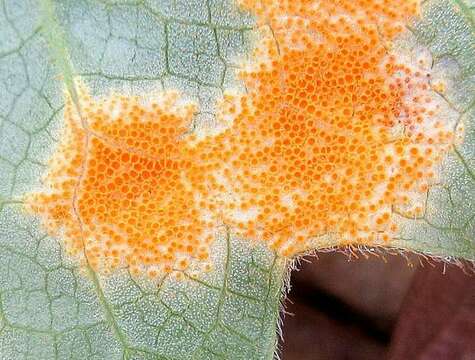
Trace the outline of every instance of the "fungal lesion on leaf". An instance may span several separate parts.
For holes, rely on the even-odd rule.
[[[438,166],[452,148],[454,140],[454,123],[440,115],[441,99],[433,94],[439,88],[426,77],[427,68],[386,45],[399,39],[407,24],[420,14],[419,1],[396,0],[382,8],[379,1],[322,1],[317,8],[307,1],[284,2],[243,0],[239,4],[256,15],[256,26],[269,28],[256,43],[250,60],[242,63],[238,75],[247,90],[245,94],[229,92],[217,103],[217,128],[186,132],[198,107],[180,100],[181,95],[173,91],[140,97],[114,93],[94,100],[84,85],[78,85],[79,115],[70,98],[66,98],[63,134],[46,170],[45,187],[26,196],[27,209],[40,216],[48,232],[63,238],[66,249],[73,255],[85,258],[95,270],[107,271],[126,266],[132,274],[156,278],[165,273],[181,273],[193,268],[209,271],[210,249],[219,228],[227,225],[233,234],[247,239],[252,243],[263,242],[282,257],[293,257],[317,247],[322,238],[331,235],[333,245],[388,245],[400,234],[396,214],[417,218],[424,213],[428,189],[438,181]],[[75,195],[77,217],[72,199]],[[80,121],[87,121],[86,130]]]
[[[96,270],[104,271],[128,265],[132,274],[146,273],[153,278],[160,273],[181,272],[188,268],[193,259],[207,260],[209,256],[209,244],[213,239],[212,228],[200,217],[193,192],[187,189],[181,178],[190,161],[183,146],[183,137],[197,108],[193,103],[180,103],[176,92],[161,93],[151,98],[113,94],[103,98],[93,99],[85,86],[77,82],[77,106],[67,95],[64,113],[64,124],[59,144],[50,160],[44,179],[45,187],[26,196],[26,207],[31,212],[39,214],[48,232],[63,238],[66,249],[72,255],[81,257]]]

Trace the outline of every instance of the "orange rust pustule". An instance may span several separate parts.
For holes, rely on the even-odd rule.
[[[189,105],[174,109],[176,94],[169,93],[161,97],[161,102],[145,102],[138,98],[113,95],[101,101],[94,101],[84,88],[80,87],[79,98],[81,117],[87,121],[87,128],[81,125],[81,118],[69,98],[66,103],[65,116],[66,127],[59,147],[51,160],[45,182],[49,186],[50,192],[31,194],[26,200],[31,211],[41,214],[50,233],[56,234],[63,230],[67,249],[72,255],[84,252],[90,265],[96,269],[112,269],[124,265],[129,266],[132,273],[147,272],[152,277],[160,273],[187,269],[192,259],[204,260],[208,258],[208,244],[213,240],[208,225],[199,218],[193,192],[182,179],[184,169],[190,168],[190,160],[182,155],[183,138],[196,107]]]
[[[435,178],[435,167],[442,153],[450,147],[453,132],[436,120],[437,106],[432,99],[427,74],[413,66],[404,64],[388,51],[387,46],[404,28],[405,23],[418,13],[418,1],[300,1],[244,0],[241,4],[257,15],[258,23],[263,25],[264,34],[254,53],[253,60],[239,73],[249,93],[245,95],[228,95],[221,104],[220,115],[223,122],[232,121],[231,127],[218,137],[205,139],[199,146],[208,159],[217,159],[206,188],[215,190],[209,204],[225,223],[232,225],[238,234],[246,238],[264,241],[284,256],[291,256],[312,249],[318,236],[332,235],[334,245],[387,243],[399,230],[392,217],[395,210],[409,217],[421,215],[424,197],[429,185]]]
[[[81,85],[78,94],[79,112],[68,97],[66,102],[64,134],[50,162],[45,180],[46,189],[26,196],[27,209],[39,215],[50,234],[63,236],[68,252],[84,256],[96,270],[108,270],[127,265],[133,274],[145,273],[152,277],[175,270],[184,271],[195,262],[208,260],[212,240],[218,226],[227,225],[235,233],[252,241],[262,241],[283,256],[290,257],[314,248],[318,237],[332,235],[332,244],[388,244],[399,231],[393,214],[414,217],[422,214],[428,187],[437,179],[437,165],[451,146],[454,136],[449,123],[441,121],[427,72],[390,51],[390,44],[403,30],[410,18],[418,14],[419,1],[396,0],[286,1],[262,0],[243,0],[240,4],[256,14],[258,25],[262,25],[262,39],[258,42],[250,63],[244,63],[239,74],[248,91],[239,95],[226,94],[218,104],[219,131],[188,134],[187,129],[196,108],[190,104],[177,104],[177,93],[158,94],[156,101],[127,96],[112,95],[94,101]]]

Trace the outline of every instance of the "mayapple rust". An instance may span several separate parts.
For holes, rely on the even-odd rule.
[[[94,100],[83,85],[78,84],[78,101],[74,104],[67,96],[62,137],[50,161],[44,181],[45,187],[27,196],[27,209],[40,215],[45,228],[52,234],[61,236],[69,253],[85,258],[94,269],[106,271],[127,265],[134,274],[146,273],[152,278],[164,273],[185,271],[192,264],[206,264],[217,227],[225,225],[234,233],[252,241],[262,241],[283,256],[290,257],[315,248],[315,238],[331,234],[336,245],[361,244],[389,244],[399,231],[393,213],[411,217],[423,214],[426,191],[437,179],[437,167],[454,140],[453,123],[440,117],[438,100],[426,68],[417,63],[411,63],[391,49],[391,43],[404,32],[405,25],[419,14],[419,2],[403,0],[320,0],[258,1],[244,0],[239,4],[255,14],[261,35],[249,63],[243,63],[239,75],[249,91],[245,94],[227,94],[219,101],[217,114],[220,130],[199,135],[187,132],[196,107],[178,100],[176,93],[170,92],[154,96],[134,97],[116,94]]]

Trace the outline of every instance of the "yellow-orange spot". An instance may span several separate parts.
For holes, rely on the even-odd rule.
[[[219,220],[233,227],[234,231],[246,238],[266,242],[283,256],[293,256],[315,247],[314,239],[332,233],[337,244],[389,242],[398,229],[393,217],[393,208],[402,211],[419,206],[417,194],[428,191],[428,179],[432,177],[445,145],[454,141],[448,123],[437,122],[437,106],[432,99],[429,79],[419,65],[407,63],[387,48],[405,28],[406,24],[419,14],[419,1],[395,0],[390,1],[368,0],[308,1],[241,0],[240,4],[256,14],[258,25],[262,25],[263,38],[255,49],[252,60],[239,74],[249,92],[245,95],[228,95],[222,103],[220,114],[229,121],[229,106],[234,108],[230,129],[218,138],[206,137],[197,147],[211,167],[211,179],[207,180],[206,192],[201,195],[217,205]],[[223,178],[223,171],[233,175]],[[219,182],[226,190],[216,187]],[[434,131],[439,125],[444,130]]]
[[[241,0],[241,5],[255,13],[263,34],[255,49],[250,63],[244,63],[238,74],[249,91],[245,94],[225,94],[217,107],[219,130],[188,135],[187,130],[196,109],[192,104],[177,104],[178,94],[171,92],[157,96],[157,101],[115,94],[94,100],[85,88],[79,85],[77,105],[67,98],[64,114],[65,127],[55,155],[51,158],[45,180],[47,189],[28,195],[26,204],[30,211],[41,215],[44,225],[51,234],[63,236],[67,250],[74,255],[85,255],[90,265],[99,270],[126,266],[133,275],[147,274],[151,279],[166,273],[178,278],[197,261],[205,272],[211,270],[210,246],[218,226],[225,224],[235,233],[254,241],[262,241],[283,256],[290,257],[313,248],[318,237],[330,234],[336,245],[389,243],[398,230],[393,211],[410,216],[422,216],[424,195],[436,177],[436,167],[453,141],[454,135],[448,124],[438,118],[438,106],[431,95],[434,87],[419,64],[406,63],[389,46],[403,30],[408,21],[419,14],[419,0],[330,0],[317,2],[305,0]]]
[[[195,192],[191,190],[185,180],[190,161],[183,153],[184,146],[181,138],[187,130],[195,109],[192,105],[175,105],[176,93],[159,94],[159,102],[149,101],[135,97],[113,95],[101,101],[94,101],[83,86],[79,85],[78,103],[81,113],[68,97],[65,109],[65,127],[55,155],[51,158],[45,182],[49,187],[47,191],[30,194],[27,198],[27,206],[34,212],[40,213],[49,232],[56,235],[61,233],[65,240],[67,250],[74,255],[84,253],[90,265],[99,270],[120,266],[129,266],[132,274],[137,275],[146,272],[148,276],[154,278],[161,272],[170,272],[175,268],[186,271],[191,259],[207,257],[208,249],[201,246],[210,242],[212,233],[209,225],[198,216],[199,208],[195,200]]]

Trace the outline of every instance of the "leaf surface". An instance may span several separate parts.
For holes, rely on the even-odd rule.
[[[444,257],[460,257],[475,260],[475,62],[474,21],[473,4],[460,1],[449,2],[441,1],[427,2],[423,8],[423,18],[410,29],[414,35],[414,42],[423,46],[431,53],[432,84],[441,79],[446,83],[446,89],[439,95],[445,99],[449,111],[458,117],[456,128],[464,126],[463,141],[457,143],[442,164],[440,183],[429,188],[425,212],[420,218],[414,219],[400,218],[402,225],[401,237],[395,241],[394,246]]]
[[[249,55],[254,21],[228,0],[158,1],[27,1],[1,0],[0,20],[0,358],[5,359],[190,359],[272,359],[277,341],[276,327],[287,262],[263,246],[252,246],[223,232],[213,245],[214,271],[197,277],[190,274],[181,282],[166,276],[158,286],[132,278],[126,270],[105,276],[80,266],[66,255],[60,240],[44,233],[38,221],[22,211],[21,195],[40,185],[40,180],[58,137],[64,103],[63,88],[74,94],[73,77],[80,75],[95,96],[107,94],[111,90],[134,94],[160,89],[177,89],[200,106],[193,125],[213,124],[215,120],[215,103],[225,89],[241,87],[233,72],[239,65],[238,58]],[[416,43],[430,49],[435,72],[448,83],[446,91],[442,94],[465,127],[464,138],[444,162],[440,185],[430,188],[425,215],[417,219],[400,218],[402,232],[390,246],[441,256],[475,259],[475,64],[473,4],[459,1],[431,1],[425,3],[423,19],[410,30],[414,33],[403,44],[407,48]],[[336,244],[321,243],[322,249]]]
[[[48,2],[2,1],[0,55],[1,92],[0,115],[0,350],[1,359],[180,359],[271,358],[276,344],[276,326],[285,263],[263,247],[252,247],[223,233],[214,244],[214,272],[197,278],[190,275],[182,281],[164,277],[157,286],[134,280],[125,270],[107,278],[95,273],[90,268],[82,269],[65,254],[58,239],[47,236],[36,221],[22,212],[20,200],[23,193],[37,185],[57,138],[63,110],[63,80],[70,89],[73,76],[81,74],[96,95],[115,89],[132,93],[138,90],[172,87],[182,89],[190,99],[199,103],[201,111],[196,117],[197,122],[213,122],[212,102],[232,79],[233,56],[243,49],[244,38],[250,29],[250,21],[228,3],[196,1],[192,4],[171,1],[114,3],[91,1],[52,3]]]

